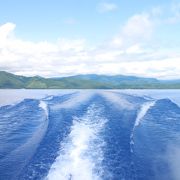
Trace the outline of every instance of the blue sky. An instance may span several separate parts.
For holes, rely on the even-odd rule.
[[[17,25],[16,34],[20,37],[31,40],[55,40],[60,37],[73,38],[86,38],[92,41],[101,40],[105,40],[112,37],[112,35],[118,32],[120,28],[127,20],[130,17],[137,13],[140,13],[144,11],[148,11],[153,8],[162,5],[169,5],[168,3],[169,1],[159,0],[161,1],[153,0],[149,1],[143,0],[137,0],[133,1],[129,0],[126,1],[122,0],[107,1],[91,0],[92,1],[78,0],[74,1],[74,0],[31,0],[26,1],[22,0],[8,0],[1,2],[0,11],[0,20],[1,24],[8,22],[12,22]],[[104,3],[113,4],[118,8],[110,10],[106,12],[99,12],[98,8]],[[72,19],[72,23],[70,22]]]
[[[175,0],[153,0],[149,1],[145,0],[107,0],[93,0],[89,1],[81,0],[26,0],[7,0],[2,2],[1,1],[0,12],[0,69],[9,71],[18,74],[29,75],[56,76],[64,76],[76,74],[96,73],[97,74],[123,74],[162,78],[163,79],[176,78],[180,78],[180,69],[176,66],[179,62],[179,50],[180,40],[179,36],[180,28],[180,3]]]

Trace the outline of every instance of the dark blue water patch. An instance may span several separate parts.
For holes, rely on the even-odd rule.
[[[133,158],[136,165],[136,171],[139,179],[149,179],[153,179],[157,180],[161,179],[165,180],[174,179],[172,173],[171,164],[169,164],[169,159],[168,150],[171,146],[179,144],[180,146],[180,131],[179,133],[180,125],[180,108],[174,103],[167,99],[163,99],[157,101],[155,105],[147,112],[141,123],[141,125],[136,128],[134,134],[134,151]]]
[[[154,118],[153,122],[158,125],[161,126],[163,128],[167,127],[165,128],[169,131],[166,132],[172,131],[174,135],[174,131],[179,132],[180,120],[180,110],[179,106],[172,102],[171,100],[167,99],[157,100],[155,107],[151,109],[151,115],[154,117],[151,117],[150,121],[152,121],[152,118]],[[158,117],[160,118],[157,118]]]
[[[39,125],[40,123],[44,121],[44,113],[39,107],[39,102],[40,101],[36,100],[27,99],[20,103],[15,106],[11,106],[7,109],[4,112],[4,108],[1,108],[0,113],[1,120],[0,123],[0,145],[1,143],[0,150],[0,158],[4,157],[13,150],[15,149],[22,144],[26,142],[28,138],[30,138],[35,130]],[[4,148],[7,146],[8,144],[8,148]]]
[[[127,101],[135,106],[138,106],[146,102],[148,102],[146,101],[148,100],[143,97],[138,96],[134,95],[129,95],[124,93],[114,92],[116,94],[123,98]]]
[[[51,166],[59,154],[61,147],[61,142],[67,137],[71,130],[71,128],[73,121],[73,117],[77,117],[82,116],[87,110],[90,104],[92,103],[93,99],[90,99],[89,101],[84,104],[83,103],[79,106],[76,107],[72,109],[55,109],[49,105],[49,123],[47,131],[37,150],[29,164],[26,166],[19,177],[19,179],[23,179],[25,180],[30,179],[37,180],[45,178],[47,175]]]
[[[117,180],[121,179],[132,180],[167,179],[173,180],[173,177],[168,159],[168,154],[167,150],[169,146],[180,143],[180,108],[168,99],[164,99],[156,101],[155,105],[149,109],[143,118],[140,125],[134,128],[137,115],[141,107],[147,100],[143,98],[139,97],[115,93],[125,100],[134,105],[133,108],[129,108],[116,105],[102,97],[100,93],[96,94],[86,101],[78,104],[68,109],[62,107],[58,109],[56,105],[63,103],[78,94],[67,94],[60,96],[55,96],[51,99],[42,99],[47,103],[49,112],[48,118],[46,112],[39,106],[40,100],[27,99],[15,105],[0,107],[0,179],[5,180],[12,180],[44,179],[47,175],[51,166],[59,155],[62,143],[68,136],[71,130],[74,116],[80,118],[84,116],[91,105],[95,104],[98,109],[102,109],[100,117],[107,119],[104,128],[98,135],[105,144],[102,148],[103,154],[103,161],[99,164],[104,170],[100,177],[105,180]],[[132,153],[130,143],[132,132],[134,141],[133,151]],[[94,146],[92,149],[95,150]]]
[[[58,154],[60,146],[60,143],[63,139],[69,133],[72,122],[72,116],[74,113],[72,112],[68,114],[67,114],[65,110],[63,110],[56,112],[52,112],[50,108],[49,115],[49,125],[45,136],[39,146],[36,152],[36,153],[31,161],[24,169],[20,177],[20,179],[42,179],[47,173],[50,167],[54,161]]]
[[[98,101],[100,102],[101,100],[101,104],[103,104],[104,112],[106,112],[102,115],[108,119],[108,121],[104,128],[103,134],[102,135],[104,140],[106,144],[105,148],[103,149],[104,153],[103,167],[104,167],[106,173],[104,174],[102,178],[105,179],[109,180],[109,179],[113,180],[120,179],[135,179],[134,168],[132,162],[131,155],[130,142],[130,138],[137,114],[137,109],[127,110],[114,108],[111,103],[103,99]]]
[[[6,111],[2,111],[5,109],[1,107],[0,114],[1,118],[0,125],[0,173],[2,179],[12,179],[17,176],[20,171],[30,158],[32,156],[35,149],[36,145],[41,137],[41,133],[45,125],[46,117],[44,112],[39,106],[39,101],[37,100],[27,99],[14,106],[9,107]],[[39,134],[37,137],[37,132]]]

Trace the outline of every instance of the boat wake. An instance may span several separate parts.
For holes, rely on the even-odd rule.
[[[101,109],[93,104],[88,109],[86,113],[81,117],[73,117],[73,123],[70,134],[64,140],[61,144],[59,155],[56,159],[54,164],[53,164],[47,177],[47,179],[51,180],[55,180],[59,179],[64,180],[70,179],[79,180],[99,180],[103,172],[101,165],[103,158],[103,149],[105,145],[100,135],[104,127],[107,120],[101,116]]]
[[[161,179],[165,180],[170,179],[175,180],[179,178],[178,171],[180,171],[178,162],[180,145],[180,107],[178,106],[169,99],[153,99],[142,96],[138,96],[109,91],[75,91],[58,95],[49,95],[42,99],[25,99],[17,104],[4,106],[0,107],[0,179],[5,180],[28,180],[32,179],[61,180],[109,180],[124,179],[133,180],[138,179],[157,180]],[[171,152],[175,152],[173,156]]]
[[[132,130],[132,132],[130,138],[130,142],[131,152],[133,152],[134,138],[134,132],[136,127],[139,126],[144,117],[151,108],[155,105],[156,101],[151,101],[147,102],[143,104],[138,112],[135,122],[134,126]]]

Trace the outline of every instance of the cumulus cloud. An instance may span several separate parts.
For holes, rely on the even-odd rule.
[[[5,45],[6,41],[9,36],[12,36],[14,30],[16,26],[15,24],[11,23],[7,23],[1,26],[0,27],[0,47],[3,47]]]
[[[103,13],[114,11],[118,9],[118,6],[114,3],[104,2],[99,4],[98,4],[97,8],[98,12]]]
[[[129,18],[119,34],[120,35],[115,36],[112,42],[113,45],[122,47],[122,46],[126,47],[124,46],[130,47],[128,46],[133,46],[138,43],[143,43],[151,39],[154,27],[154,25],[151,19],[150,20],[150,15],[146,14],[138,14]]]
[[[99,46],[89,47],[87,41],[84,39],[68,39],[60,38],[55,43],[47,42],[49,41],[34,42],[23,40],[14,35],[15,24],[11,23],[7,23],[0,26],[0,70],[5,70],[16,74],[20,74],[29,76],[38,75],[47,77],[60,76],[65,76],[79,74],[87,74],[91,73],[102,74],[120,74],[162,78],[176,78],[180,77],[180,69],[179,64],[180,54],[177,52],[172,52],[161,49],[154,49],[151,45],[151,38],[153,38],[153,33],[156,28],[151,15],[146,13],[141,14],[137,14],[129,18],[118,34],[114,36],[111,40],[104,43]]]

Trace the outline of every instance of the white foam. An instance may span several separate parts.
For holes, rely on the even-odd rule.
[[[100,137],[100,134],[107,120],[100,116],[99,111],[96,106],[91,106],[88,110],[86,114],[81,118],[74,118],[72,127],[71,132],[68,137],[61,145],[60,155],[57,158],[55,162],[52,166],[47,177],[48,180],[71,180],[69,179],[78,180],[99,180],[103,170],[100,166],[103,159],[103,151],[102,149],[105,145],[103,141]]]
[[[54,96],[52,95],[45,97],[44,100],[52,100]]]
[[[156,101],[151,101],[144,103],[141,107],[136,118],[135,122],[130,138],[130,148],[131,152],[133,152],[134,138],[134,131],[137,126],[139,126],[144,117],[147,113],[149,109],[155,105]]]
[[[155,101],[151,101],[146,103],[145,103],[142,105],[140,110],[138,114],[135,122],[135,126],[139,126],[140,123],[143,118],[151,107],[155,105]]]
[[[39,104],[39,107],[44,110],[46,116],[48,119],[49,113],[47,104],[43,101],[41,100]]]

